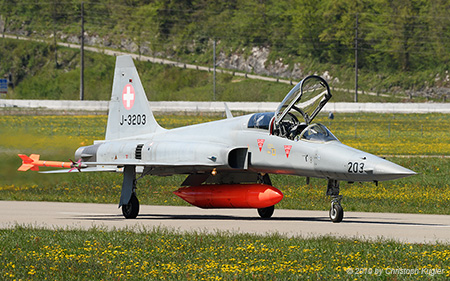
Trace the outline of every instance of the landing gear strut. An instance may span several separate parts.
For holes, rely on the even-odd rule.
[[[123,177],[122,191],[119,206],[119,208],[122,207],[122,213],[126,219],[132,219],[136,218],[139,212],[139,202],[136,195],[136,166],[124,166]]]
[[[337,223],[341,222],[343,219],[344,213],[343,209],[341,205],[342,195],[339,195],[339,181],[330,179],[328,182],[327,191],[326,195],[331,197],[331,207],[329,212],[329,216],[332,222]]]

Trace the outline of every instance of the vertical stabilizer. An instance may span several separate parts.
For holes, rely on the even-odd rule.
[[[148,100],[131,56],[118,56],[116,59],[116,64],[113,83],[111,100],[109,105],[108,120],[105,139],[109,140],[126,138],[144,134],[152,133],[164,130],[156,121],[150,108]]]

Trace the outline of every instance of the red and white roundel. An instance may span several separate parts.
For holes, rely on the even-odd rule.
[[[134,88],[131,84],[127,84],[124,88],[122,94],[122,99],[124,107],[128,110],[129,110],[133,107],[135,99],[135,93]]]

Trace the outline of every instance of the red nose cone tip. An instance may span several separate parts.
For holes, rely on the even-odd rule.
[[[272,186],[261,184],[231,184],[227,185],[224,184],[220,185],[204,185],[187,187],[181,188],[173,192],[173,193],[192,205],[203,208],[263,208],[275,205],[282,200],[283,196],[282,192],[276,188]]]
[[[282,192],[274,187],[270,186],[263,185],[263,191],[259,188],[255,189],[255,194],[248,199],[250,199],[256,200],[251,204],[253,205],[257,205],[262,202],[266,204],[270,204],[267,206],[272,206],[278,203],[282,200],[283,196]],[[249,192],[253,192],[250,189]]]

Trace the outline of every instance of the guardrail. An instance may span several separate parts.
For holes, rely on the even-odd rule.
[[[326,112],[347,113],[356,113],[360,112],[375,113],[443,113],[450,114],[450,103],[328,103],[322,110]],[[0,99],[0,108],[21,108],[28,109],[32,108],[36,109],[80,111],[102,111],[107,112],[109,105],[109,101],[88,101],[66,100],[26,100]],[[176,101],[156,101],[154,102],[149,102],[151,107],[154,112],[169,113],[181,113],[183,112],[190,113],[225,112],[225,107],[224,102],[198,102]],[[231,111],[246,112],[264,112],[275,111],[279,104],[275,102],[225,102]]]

